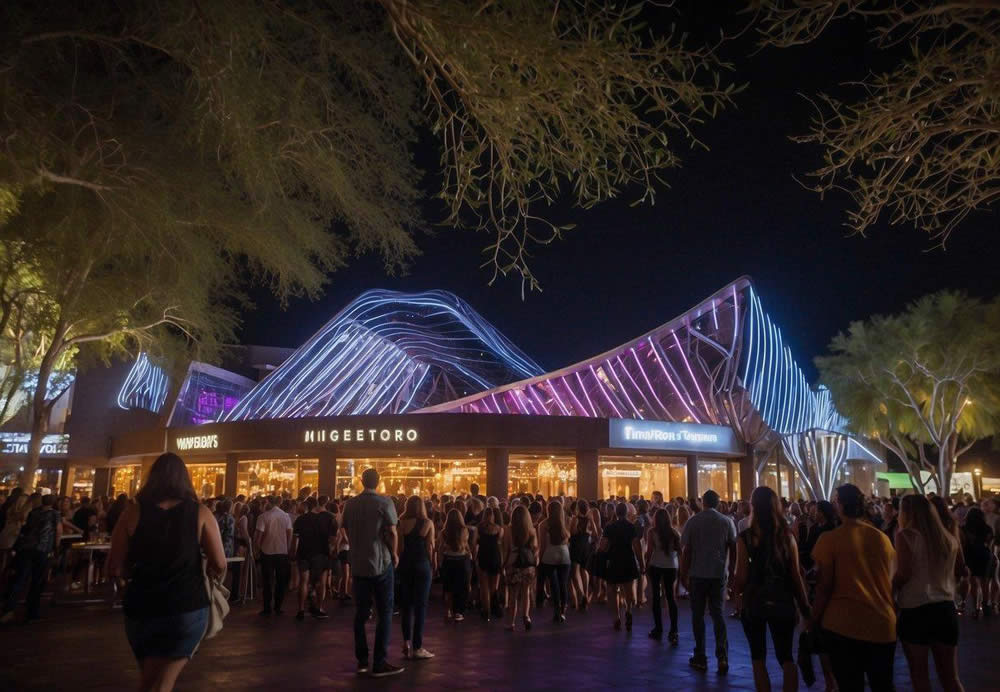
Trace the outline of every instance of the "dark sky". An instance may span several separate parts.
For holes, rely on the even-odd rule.
[[[297,347],[346,303],[366,289],[378,287],[411,291],[440,288],[460,295],[547,370],[566,365],[611,348],[671,319],[742,274],[752,276],[764,303],[809,379],[816,378],[811,358],[824,352],[831,338],[851,322],[876,313],[898,311],[918,296],[948,287],[987,297],[997,292],[998,223],[994,212],[974,215],[955,233],[944,252],[913,227],[879,225],[865,237],[847,236],[843,225],[847,196],[818,197],[791,178],[819,165],[821,150],[789,141],[788,136],[807,131],[811,107],[798,93],[824,91],[847,95],[840,83],[890,66],[895,57],[873,51],[859,22],[834,27],[820,42],[802,48],[763,50],[752,56],[753,35],[726,43],[721,53],[736,64],[735,80],[749,84],[731,109],[697,131],[711,151],[688,151],[680,138],[675,140],[684,164],[666,175],[672,187],[659,191],[655,206],[630,207],[630,196],[587,211],[561,205],[548,215],[553,222],[578,224],[562,242],[536,250],[533,267],[545,290],[521,297],[519,280],[509,279],[488,288],[489,274],[478,268],[487,236],[444,228],[417,239],[424,254],[415,259],[407,276],[387,278],[377,257],[363,257],[334,275],[321,301],[296,301],[284,312],[265,294],[256,295],[257,311],[245,317],[244,342]],[[717,36],[720,28],[735,29],[742,19],[703,8],[717,3],[680,2],[680,23],[695,35]],[[439,221],[443,212],[432,207],[428,218]],[[651,17],[652,22],[668,21],[664,15]]]

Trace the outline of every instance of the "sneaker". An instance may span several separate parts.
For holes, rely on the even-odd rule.
[[[315,609],[311,614],[315,619],[322,620],[328,619],[329,616],[327,612],[321,609]]]
[[[373,666],[371,673],[371,676],[376,678],[392,676],[403,672],[404,668],[399,666],[395,666],[387,662],[386,662]]]
[[[432,658],[436,655],[422,647],[412,652],[411,658],[418,660],[424,660]]]
[[[728,658],[726,657],[719,657],[717,664],[717,670],[718,674],[723,675],[728,673],[729,669]]]
[[[305,613],[303,610],[299,610],[294,618],[298,621],[303,621],[305,617]]]
[[[699,671],[704,672],[708,670],[707,658],[702,656],[692,656],[689,660],[689,665],[693,668]]]
[[[363,663],[359,662],[356,670],[358,675],[366,675],[369,671],[369,667],[367,663]]]

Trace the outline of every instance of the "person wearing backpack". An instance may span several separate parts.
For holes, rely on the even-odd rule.
[[[52,494],[41,497],[41,505],[31,510],[15,543],[15,576],[9,586],[0,620],[0,624],[6,624],[13,620],[16,603],[26,584],[30,581],[30,587],[27,600],[27,621],[40,618],[40,600],[46,572],[50,558],[61,537],[61,521],[58,513],[53,506],[55,498]]]
[[[793,535],[783,515],[778,497],[772,489],[763,486],[755,489],[751,497],[750,526],[738,536],[734,592],[742,595],[741,622],[750,647],[756,691],[771,690],[771,685],[765,662],[766,650],[766,630],[770,629],[776,657],[783,670],[783,689],[787,692],[798,690],[798,673],[792,653],[794,634],[799,611],[808,620],[809,605],[799,566],[799,556]]]

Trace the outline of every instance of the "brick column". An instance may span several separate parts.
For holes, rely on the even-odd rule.
[[[224,495],[228,498],[233,498],[237,495],[238,465],[239,458],[237,454],[226,454],[226,465],[224,487]]]
[[[740,466],[740,493],[742,499],[749,500],[752,493],[758,483],[753,450],[752,446],[746,445],[746,454],[739,460]]]
[[[112,469],[109,467],[96,468],[94,473],[93,490],[93,495],[99,497],[104,495],[108,495],[112,492],[111,485],[111,477]]]
[[[687,493],[689,499],[698,497],[698,481],[697,474],[698,468],[697,457],[693,455],[689,455],[686,459],[687,477]]]
[[[336,457],[332,452],[326,451],[321,451],[318,456],[318,485],[317,489],[318,495],[325,495],[331,498],[334,497],[336,486]]]
[[[506,498],[509,493],[508,489],[509,475],[509,450],[505,448],[487,448],[486,453],[486,496],[494,496],[499,499]]]
[[[586,449],[577,451],[576,456],[577,489],[578,497],[587,500],[597,500],[602,499],[600,495],[600,481],[599,474],[598,453],[596,449]]]

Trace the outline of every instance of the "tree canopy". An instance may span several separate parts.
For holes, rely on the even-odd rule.
[[[915,2],[868,0],[755,0],[750,4],[758,10],[761,44],[785,47],[812,41],[841,20],[851,17],[865,21],[877,48],[904,55],[889,71],[858,76],[856,100],[844,101],[822,93],[815,99],[816,113],[810,133],[793,138],[800,142],[818,144],[824,149],[824,163],[811,173],[815,191],[847,190],[853,202],[846,223],[854,232],[863,233],[882,219],[894,224],[909,223],[928,233],[941,246],[970,213],[993,206],[1000,198],[1000,5],[997,1]]]
[[[946,291],[926,296],[910,305],[903,313],[893,316],[875,316],[863,322],[853,322],[847,332],[836,335],[830,346],[831,355],[816,358],[821,381],[830,388],[837,409],[849,419],[852,431],[878,440],[903,462],[916,487],[923,489],[921,471],[929,472],[939,488],[948,489],[957,458],[976,441],[1000,432],[1000,297],[987,302],[959,293]]]
[[[575,202],[588,207],[635,185],[639,199],[651,200],[660,172],[679,163],[675,142],[695,143],[692,127],[727,103],[732,89],[719,83],[724,66],[709,51],[687,49],[680,35],[655,36],[637,18],[643,3],[574,0],[550,4],[523,0],[464,2],[384,0],[304,0],[292,3],[176,0],[127,2],[61,2],[39,9],[34,3],[7,2],[0,9],[0,239],[5,259],[20,257],[4,288],[7,295],[31,295],[31,302],[11,303],[10,316],[31,307],[30,329],[20,334],[34,359],[32,444],[25,476],[31,476],[52,398],[46,388],[52,372],[65,368],[84,343],[101,356],[145,349],[157,358],[174,352],[211,360],[219,344],[233,340],[248,283],[266,283],[278,298],[318,294],[331,272],[359,252],[378,251],[390,271],[401,269],[418,251],[413,232],[421,228],[422,173],[413,163],[413,146],[423,128],[439,136],[445,199],[452,223],[495,233],[486,264],[537,287],[527,263],[530,246],[563,230],[536,209],[569,188]],[[15,344],[4,330],[3,373],[15,375]]]

